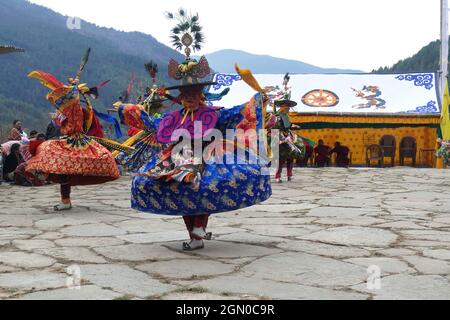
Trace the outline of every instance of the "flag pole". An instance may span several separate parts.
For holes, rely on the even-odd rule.
[[[440,23],[441,33],[440,31],[441,39],[440,66],[439,75],[439,94],[442,106],[441,115],[441,131],[444,139],[446,129],[449,124],[447,119],[448,115],[448,95],[448,91],[446,91],[448,71],[449,38],[448,11],[448,0],[441,0],[441,16]],[[436,157],[436,168],[440,169],[444,169],[443,161],[442,157]],[[439,150],[440,146],[438,142],[436,142],[436,149]]]
[[[449,21],[448,23],[449,15],[448,11],[449,9],[448,4],[448,0],[441,0],[441,39],[440,72],[440,96],[443,96],[445,88],[447,82],[448,70],[448,65],[449,43]]]

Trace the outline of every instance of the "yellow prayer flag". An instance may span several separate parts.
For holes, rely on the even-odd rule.
[[[441,123],[441,129],[443,137],[443,140],[450,140],[450,115],[449,111],[450,99],[449,85],[447,80],[444,92],[444,94],[442,102]]]

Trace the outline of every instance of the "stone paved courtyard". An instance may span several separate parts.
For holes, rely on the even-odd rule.
[[[210,229],[217,237],[202,251],[187,254],[179,249],[187,235],[181,218],[141,214],[129,209],[130,178],[123,178],[119,181],[101,186],[75,188],[73,195],[75,209],[65,214],[54,213],[51,206],[58,201],[58,187],[25,188],[0,185],[0,298],[7,299],[450,299],[450,171],[406,168],[384,169],[330,169],[297,169],[295,181],[274,186],[273,198],[261,205],[211,217]]]

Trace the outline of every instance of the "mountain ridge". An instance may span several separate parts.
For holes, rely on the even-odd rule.
[[[238,63],[256,74],[283,74],[288,72],[293,74],[298,73],[311,73],[315,74],[330,73],[363,73],[363,71],[350,69],[324,68],[312,65],[301,61],[276,57],[264,54],[255,54],[240,50],[232,49],[222,49],[205,55],[209,62],[211,67],[217,72],[224,73],[234,73],[234,63],[238,62]]]
[[[81,80],[93,87],[104,80],[112,80],[100,91],[100,98],[94,102],[95,107],[101,111],[106,111],[128,85],[132,74],[136,75],[133,98],[152,82],[143,67],[150,59],[158,64],[160,70],[159,75],[160,83],[166,85],[175,84],[167,75],[168,62],[171,57],[180,62],[184,60],[184,56],[175,50],[157,41],[152,35],[136,31],[130,32],[120,31],[81,20],[81,29],[68,29],[67,24],[68,17],[43,6],[31,3],[26,0],[0,0],[0,11],[2,15],[0,22],[0,44],[9,44],[24,48],[24,53],[0,55],[0,64],[2,68],[0,75],[0,108],[1,112],[0,123],[0,131],[11,126],[13,119],[22,119],[27,130],[44,130],[50,119],[49,114],[55,110],[44,98],[49,91],[33,79],[27,78],[27,74],[35,69],[53,74],[61,81],[65,82],[68,77],[73,77],[77,71],[82,55],[89,46],[92,50],[90,60],[83,73]],[[299,61],[273,57],[268,55],[256,55],[233,49],[226,49],[207,55],[211,68],[218,72],[234,71],[234,63],[238,62],[243,67],[251,69],[255,73],[266,73],[262,66],[271,67],[270,73],[323,73],[323,69],[333,74],[347,70],[318,67]],[[263,59],[263,64],[251,64]],[[228,57],[220,57],[224,52]]]
[[[33,79],[27,78],[27,74],[35,69],[53,74],[61,81],[66,82],[67,78],[75,75],[83,54],[89,46],[92,50],[91,55],[81,80],[93,87],[104,80],[112,80],[100,91],[100,99],[94,102],[99,111],[106,111],[128,85],[132,74],[136,76],[134,95],[139,84],[141,90],[152,83],[143,66],[151,59],[158,64],[160,70],[159,77],[162,83],[168,85],[175,83],[169,78],[167,72],[168,59],[173,58],[179,61],[184,60],[181,54],[159,42],[152,36],[137,32],[129,33],[101,27],[82,20],[81,30],[70,30],[67,26],[67,17],[45,7],[22,0],[0,0],[0,11],[2,15],[0,22],[0,44],[9,44],[25,48],[25,53],[0,55],[0,63],[2,70],[0,77],[0,108],[2,112],[0,124],[9,128],[15,118],[27,120],[24,124],[28,130],[44,130],[50,118],[48,114],[55,110],[44,98],[49,91]],[[21,106],[24,112],[19,112]]]
[[[423,47],[416,53],[409,57],[401,60],[394,64],[391,67],[385,66],[371,72],[378,73],[394,73],[417,72],[437,72],[440,68],[440,52],[441,40],[436,40],[431,42]],[[449,54],[449,62],[450,60],[450,52]]]

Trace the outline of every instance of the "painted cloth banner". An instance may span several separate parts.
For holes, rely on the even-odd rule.
[[[439,114],[441,109],[438,96],[439,84],[436,73],[413,73],[409,74],[306,74],[290,75],[289,87],[292,93],[291,98],[299,104],[292,111],[304,113],[344,113],[367,114]],[[238,105],[253,95],[254,91],[236,74],[215,74],[213,81],[218,83],[209,88],[209,93],[218,93],[228,87],[232,90],[219,102],[215,102],[216,106],[233,106]],[[282,86],[284,75],[267,75],[262,74],[254,76],[262,87],[270,87],[269,97],[273,99],[277,98],[282,90]]]

